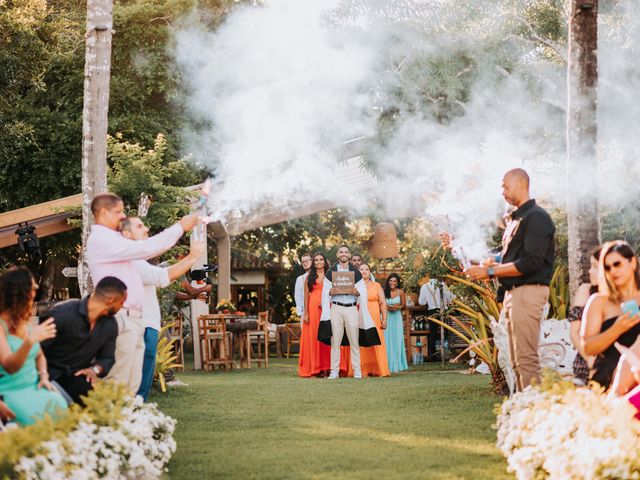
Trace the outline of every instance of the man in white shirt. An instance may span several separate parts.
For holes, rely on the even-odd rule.
[[[307,276],[312,265],[312,255],[309,253],[304,253],[300,259],[301,264],[305,271],[305,273],[297,277],[295,284],[294,293],[294,297],[296,308],[296,314],[300,317],[301,321],[301,327],[303,323],[302,319],[304,312],[304,282]]]
[[[142,322],[142,311],[145,301],[144,285],[134,262],[158,256],[174,246],[184,232],[191,230],[199,220],[194,214],[184,217],[177,223],[158,234],[141,241],[130,240],[122,236],[118,230],[120,222],[126,218],[123,201],[114,193],[101,193],[92,200],[91,207],[95,219],[87,243],[87,260],[92,280],[95,285],[106,276],[116,277],[126,284],[128,295],[123,307],[116,315],[119,331],[116,343],[115,363],[106,378],[125,384],[131,393],[135,395],[140,385],[144,350],[144,326]]]
[[[437,281],[433,279],[429,279],[421,286],[418,303],[422,306],[427,306],[428,310],[439,310],[444,300],[445,309],[456,297],[447,287],[443,281],[444,291],[444,299]]]
[[[205,248],[204,242],[198,242],[192,244],[189,254],[172,266],[164,268],[152,265],[147,260],[135,260],[135,265],[144,285],[145,301],[142,312],[142,317],[145,329],[144,334],[144,342],[145,346],[143,363],[141,367],[142,379],[137,393],[146,401],[152,386],[155,367],[158,338],[158,333],[161,327],[161,312],[156,291],[157,287],[165,287],[185,274],[198,259],[203,255]],[[121,222],[120,229],[123,236],[128,239],[139,241],[147,239],[149,230],[139,217],[129,217]]]
[[[419,305],[427,307],[427,315],[430,316],[438,314],[442,305],[446,308],[455,299],[455,295],[449,290],[444,282],[442,282],[443,290],[441,291],[439,284],[435,279],[431,279],[427,276],[427,281],[421,286],[418,303]],[[436,353],[436,343],[439,326],[433,322],[429,320],[428,351],[428,355],[429,359],[433,360]]]

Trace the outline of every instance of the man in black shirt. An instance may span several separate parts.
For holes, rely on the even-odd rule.
[[[75,299],[60,303],[54,306],[51,312],[57,331],[56,337],[41,343],[47,360],[50,379],[60,387],[76,402],[81,403],[80,397],[87,394],[99,378],[105,376],[114,364],[116,339],[118,334],[118,327],[114,316],[122,307],[126,299],[127,287],[122,281],[114,277],[105,277],[97,285],[91,295],[81,300]]]
[[[549,295],[549,284],[553,275],[554,257],[554,241],[555,227],[548,213],[529,197],[529,175],[522,169],[514,169],[506,173],[503,179],[503,195],[507,202],[517,208],[512,214],[503,236],[503,246],[500,263],[489,262],[469,267],[465,272],[472,280],[497,278],[505,293],[503,307],[509,334],[511,359],[514,370],[518,390],[522,390],[535,379],[539,381],[540,373],[538,347],[542,317]]]

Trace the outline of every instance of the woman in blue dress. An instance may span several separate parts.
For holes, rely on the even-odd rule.
[[[400,278],[397,274],[393,273],[388,278],[384,288],[387,306],[387,327],[384,331],[385,341],[390,373],[396,373],[408,369],[405,347],[404,334],[404,325],[402,311],[406,305],[405,295],[401,288],[401,282]]]
[[[52,318],[36,326],[29,326],[37,286],[29,270],[24,267],[12,267],[0,276],[0,393],[4,398],[4,402],[15,416],[15,421],[21,425],[30,425],[46,414],[54,414],[61,409],[66,409],[67,403],[49,381],[46,359],[40,347],[39,342],[55,337],[56,331]]]

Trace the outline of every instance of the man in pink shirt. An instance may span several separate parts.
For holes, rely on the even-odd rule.
[[[135,264],[136,260],[153,258],[163,253],[175,245],[184,232],[190,231],[198,221],[198,217],[194,215],[185,216],[179,222],[160,233],[147,239],[138,241],[125,238],[118,230],[120,222],[126,218],[123,201],[116,195],[111,193],[104,193],[96,196],[90,205],[96,222],[91,228],[87,244],[87,260],[92,280],[95,285],[104,277],[111,276],[118,278],[126,284],[128,293],[126,302],[116,316],[119,332],[116,344],[115,363],[107,377],[125,384],[134,396],[140,386],[144,353],[144,326],[142,312],[145,301],[144,285]]]

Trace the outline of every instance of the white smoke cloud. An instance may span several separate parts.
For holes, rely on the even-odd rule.
[[[215,32],[192,26],[180,29],[176,35],[175,58],[184,78],[187,104],[197,126],[185,132],[185,144],[194,157],[214,166],[217,184],[212,203],[220,216],[236,209],[250,210],[268,202],[280,205],[307,199],[333,199],[341,143],[357,136],[374,136],[379,113],[393,105],[401,105],[400,121],[381,147],[369,152],[379,175],[379,187],[374,191],[390,219],[416,211],[455,231],[469,255],[478,258],[485,254],[489,229],[505,208],[499,188],[505,170],[522,166],[531,173],[533,194],[560,205],[565,202],[564,138],[565,70],[541,59],[540,48],[512,35],[504,1],[330,0],[279,0],[260,6],[238,8]],[[617,128],[601,127],[601,135],[606,139],[609,163],[629,157],[631,132],[640,107],[634,99],[640,82],[632,56],[621,54],[620,45],[632,45],[640,30],[628,7],[628,27],[613,29],[603,44],[600,124],[606,124],[624,110],[628,113],[614,122],[624,124],[629,136],[621,139]],[[443,92],[437,87],[438,71],[425,60],[452,55],[463,51],[470,60],[469,68],[444,61],[437,68],[457,68],[460,81],[471,81],[469,97],[452,120],[436,121],[437,115],[427,115],[419,102]],[[428,75],[427,92],[411,89]],[[620,200],[620,194],[606,191],[605,197]],[[442,99],[433,97],[434,110]],[[558,57],[567,54],[559,46]],[[627,183],[638,182],[633,175]]]

